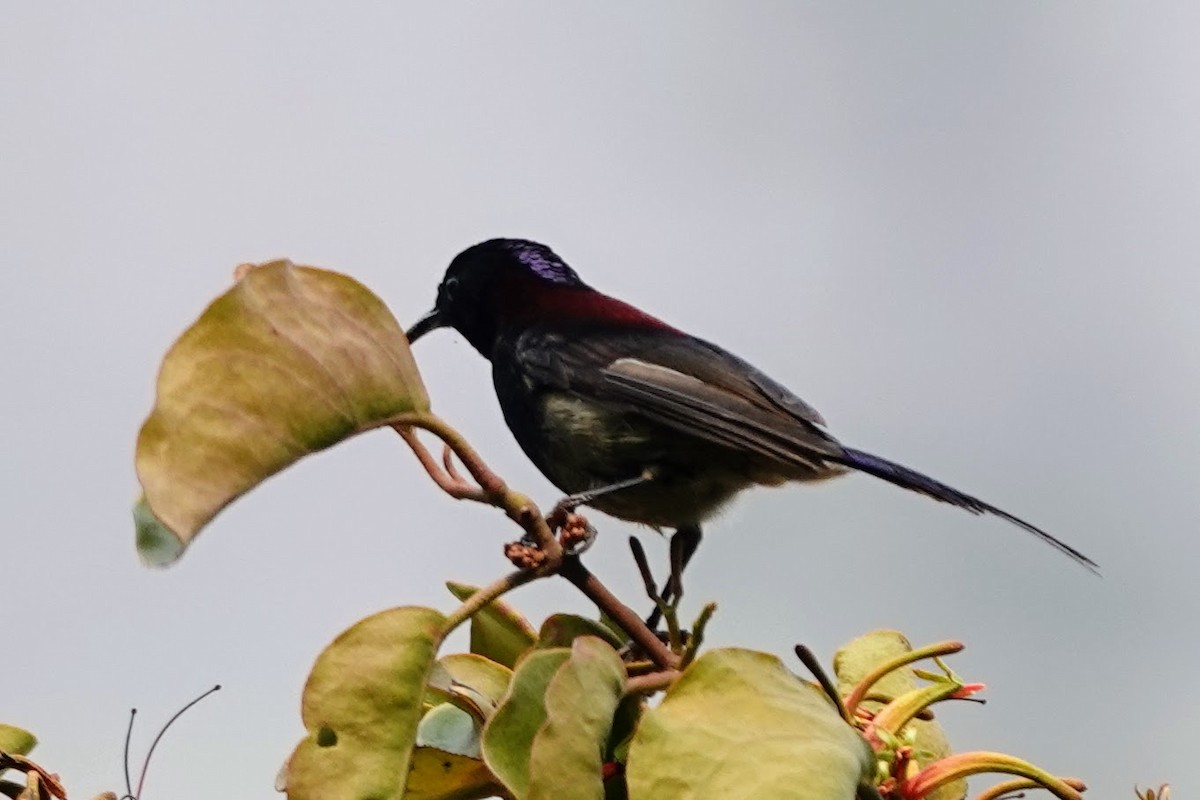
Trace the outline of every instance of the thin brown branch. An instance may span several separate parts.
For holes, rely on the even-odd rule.
[[[637,614],[612,594],[603,583],[582,564],[577,557],[570,556],[564,559],[559,571],[561,575],[573,584],[601,610],[609,616],[648,656],[661,670],[676,669],[679,664],[679,659],[642,620]]]
[[[678,670],[664,670],[629,678],[626,682],[625,694],[629,695],[638,694],[647,695],[666,690],[678,679],[681,674]]]
[[[501,499],[509,491],[505,481],[491,469],[482,458],[460,433],[438,417],[431,415],[423,415],[412,423],[415,427],[419,427],[431,432],[444,442],[455,454],[481,488],[492,498]]]
[[[681,661],[632,610],[612,594],[604,584],[582,565],[577,556],[566,556],[562,546],[537,506],[526,496],[510,489],[459,433],[438,417],[427,412],[395,418],[391,424],[413,451],[430,477],[451,496],[489,504],[499,508],[522,527],[535,544],[541,558],[518,559],[527,568],[505,577],[477,593],[450,616],[449,623],[453,627],[505,592],[537,577],[558,573],[574,585],[625,632],[661,670],[675,670]],[[443,441],[447,449],[440,464],[417,438],[414,428],[426,429]],[[474,487],[454,468],[451,450],[478,485]],[[525,545],[508,546],[509,551]]]
[[[50,794],[57,798],[64,800],[67,796],[66,792],[56,775],[52,774],[31,760],[25,757],[0,751],[0,773],[10,768],[27,774],[31,773],[37,776]],[[30,783],[35,779],[29,778]]]
[[[518,493],[510,492],[511,498],[506,510],[510,517],[517,521],[534,540],[541,551],[546,554],[549,567],[556,571],[561,565],[564,554],[562,547],[536,505],[528,498]]]
[[[503,510],[507,516],[521,526],[544,556],[537,564],[537,573],[544,575],[556,572],[563,559],[563,548],[538,508],[527,496],[509,489],[507,485],[484,461],[464,437],[445,422],[432,414],[420,413],[395,418],[390,424],[416,454],[423,467],[438,486],[453,497],[488,504]],[[414,428],[421,428],[436,435],[462,464],[477,484],[473,485],[457,471],[448,453],[444,453],[441,465],[417,438]]]
[[[449,445],[443,445],[442,462],[443,466],[447,474],[451,476],[454,480],[465,482],[465,479],[458,470],[454,462],[453,451]]]
[[[493,598],[529,580],[557,572],[573,584],[599,608],[615,621],[661,670],[677,669],[679,659],[632,610],[618,599],[575,557],[566,557],[561,544],[537,506],[526,496],[510,489],[459,433],[433,414],[416,414],[394,420],[392,426],[414,452],[431,478],[451,496],[486,503],[500,508],[523,528],[544,558],[525,561],[530,568],[506,577],[471,598],[479,597],[478,607],[469,601],[450,616],[452,624],[457,625]],[[413,428],[428,430],[440,439],[479,485],[473,486],[455,470],[449,453],[444,453],[441,465],[419,441]]]
[[[410,427],[396,425],[395,429],[417,457],[422,466],[434,482],[445,492],[456,499],[461,499],[490,504],[490,500],[482,489],[467,482],[459,475],[443,468],[419,439],[415,431]]]

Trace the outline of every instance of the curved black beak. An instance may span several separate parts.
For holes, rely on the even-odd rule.
[[[406,336],[410,344],[416,342],[417,339],[429,332],[436,329],[447,326],[447,322],[438,308],[435,308],[422,317],[406,331]]]

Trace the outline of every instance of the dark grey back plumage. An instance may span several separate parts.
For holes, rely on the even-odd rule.
[[[641,330],[605,331],[603,337],[534,328],[522,333],[513,349],[520,371],[536,384],[629,412],[680,433],[739,452],[756,454],[759,482],[776,483],[785,480],[820,480],[854,469],[974,513],[996,515],[1018,526],[1094,571],[1097,565],[1084,554],[1041,529],[990,504],[895,462],[844,446],[824,430],[824,421],[816,410],[747,362],[708,342],[673,331]]]
[[[823,420],[815,410],[764,374],[719,347],[683,334],[641,330],[605,333],[604,337],[564,336],[559,333],[533,329],[522,334],[515,350],[523,371],[539,383],[633,412],[683,433],[736,450],[751,451],[774,464],[782,479],[824,478],[842,471],[835,463],[842,453],[841,445],[822,429]]]

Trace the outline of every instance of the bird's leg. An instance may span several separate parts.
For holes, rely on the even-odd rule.
[[[646,483],[654,479],[655,475],[652,470],[646,470],[638,476],[569,495],[560,499],[546,519],[550,520],[572,512],[581,505],[589,505],[596,500],[614,493]]]
[[[699,525],[687,525],[679,527],[672,536],[670,546],[672,571],[661,591],[660,597],[663,604],[669,603],[681,590],[680,583],[683,571],[697,550],[702,538],[702,531]],[[646,625],[652,629],[656,629],[661,617],[660,609],[656,607],[646,619]]]
[[[572,541],[563,543],[573,554],[578,555],[590,547],[596,536],[596,530],[581,516],[574,514],[575,509],[582,505],[587,505],[602,497],[651,481],[655,478],[654,472],[648,469],[638,476],[566,496],[560,500],[545,518],[552,530],[563,529]]]

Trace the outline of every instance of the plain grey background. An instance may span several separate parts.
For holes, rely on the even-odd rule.
[[[1200,195],[1200,7],[1190,3],[258,3],[254,4],[9,3],[0,16],[0,463],[6,641],[0,719],[34,729],[44,742],[34,754],[79,796],[121,787],[119,759],[128,708],[140,707],[135,754],[179,705],[216,681],[226,689],[185,716],[157,752],[146,798],[270,797],[276,770],[300,735],[299,689],[318,650],[356,619],[394,604],[454,605],[441,580],[489,581],[507,568],[499,549],[514,532],[495,512],[441,497],[394,435],[375,432],[303,462],[222,513],[177,567],[156,573],[136,563],[129,508],[137,492],[131,453],[162,353],[245,261],[283,256],[352,273],[383,296],[404,324],[428,308],[445,265],[462,247],[501,234],[546,240],[592,283],[748,358],[813,403],[847,443],[905,462],[1043,525],[1093,556],[1105,570],[1099,580],[1004,522],[974,517],[858,475],[819,487],[753,491],[714,524],[689,579],[689,609],[718,600],[709,642],[788,653],[801,640],[824,655],[869,628],[900,627],[918,642],[959,637],[969,646],[952,664],[965,678],[989,682],[989,706],[954,705],[941,713],[956,748],[1006,750],[1092,784],[1092,797],[1132,798],[1132,785],[1171,780],[1182,798],[1198,793],[1193,742],[1200,713],[1197,569]],[[437,411],[458,425],[509,480],[549,504],[557,494],[525,460],[501,423],[485,363],[455,334],[437,333],[417,349]],[[624,539],[635,527],[596,517],[603,534],[588,563],[626,598],[641,596]],[[537,620],[556,608],[587,609],[564,582],[546,581],[511,598]],[[666,547],[647,531],[645,541],[661,564]]]

